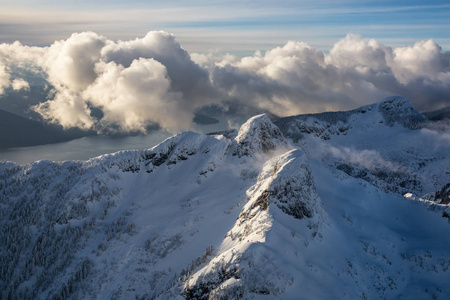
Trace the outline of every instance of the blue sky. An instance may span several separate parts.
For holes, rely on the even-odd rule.
[[[168,3],[160,1],[33,1],[29,0],[21,1],[0,0],[0,43],[18,40],[25,44],[34,45],[47,45],[58,39],[66,39],[72,32],[94,31],[111,39],[130,39],[142,36],[150,30],[163,30],[173,33],[184,48],[191,52],[215,51],[246,55],[258,50],[263,51],[283,44],[289,40],[305,41],[312,46],[325,52],[348,33],[354,33],[367,38],[375,38],[380,42],[393,47],[411,45],[416,41],[431,38],[445,50],[450,50],[450,3],[446,1],[250,1],[174,1]]]

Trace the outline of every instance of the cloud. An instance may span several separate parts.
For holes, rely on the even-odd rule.
[[[10,75],[7,71],[5,66],[0,63],[0,96],[5,93],[5,88],[9,86],[10,84]]]
[[[449,66],[450,54],[443,52],[441,48],[431,40],[417,42],[413,46],[394,49],[378,43],[375,39],[363,39],[358,36],[350,34],[335,44],[328,55],[302,42],[291,41],[282,46],[268,51],[263,55],[258,52],[253,56],[243,58],[239,61],[230,60],[227,67],[220,59],[213,73],[214,83],[220,88],[224,88],[230,99],[239,99],[239,95],[243,95],[246,100],[241,103],[269,111],[280,116],[284,116],[302,112],[312,112],[349,109],[378,101],[390,95],[401,95],[410,99],[418,110],[436,109],[450,104],[450,71]],[[207,62],[211,62],[212,58],[208,58]]]
[[[97,75],[95,71],[95,64],[100,61],[102,49],[105,45],[107,39],[92,32],[84,32],[82,33],[73,33],[71,37],[64,41],[57,41],[50,46],[45,53],[45,59],[43,66],[48,76],[48,81],[57,88],[67,89],[73,92],[81,91],[86,88],[95,81]]]
[[[71,128],[76,127],[84,130],[93,129],[95,122],[94,118],[91,116],[91,112],[85,100],[75,93],[67,89],[62,89],[58,90],[54,90],[54,95],[53,99],[47,101],[31,107],[45,119],[52,123],[58,124],[66,128]]]
[[[302,42],[290,41],[282,47],[278,47],[268,51],[264,55],[257,53],[251,57],[244,57],[238,62],[232,62],[226,67],[217,66],[213,72],[213,79],[216,86],[223,88],[223,92],[228,94],[230,99],[245,99],[242,104],[247,104],[262,111],[267,111],[280,116],[284,116],[302,113],[351,108],[378,100],[391,94],[390,93],[378,90],[371,84],[365,81],[359,76],[350,76],[333,64],[327,63],[325,54]]]
[[[433,145],[433,143],[435,147],[445,147],[447,150],[450,145],[450,120],[447,119],[442,121],[434,122],[427,128],[423,128],[420,130],[421,134],[425,137],[431,137],[429,145]]]
[[[218,92],[211,84],[208,71],[192,61],[189,55],[175,40],[173,35],[160,31],[148,33],[145,37],[127,41],[112,41],[93,32],[74,33],[66,40],[56,41],[48,47],[26,47],[19,43],[0,45],[0,53],[3,59],[19,68],[33,68],[39,71],[52,88],[47,101],[31,107],[49,122],[60,124],[65,128],[76,127],[108,132],[119,131],[123,132],[140,131],[144,132],[149,125],[158,125],[171,131],[191,128],[195,110],[219,101]],[[5,72],[5,87],[9,86],[9,74]],[[14,81],[17,89],[22,82],[22,88],[26,87],[23,81]],[[24,65],[22,61],[28,61],[29,65]],[[39,54],[37,48],[43,49]],[[102,112],[96,115],[95,110]]]
[[[193,61],[187,51],[182,48],[173,35],[162,31],[153,31],[148,33],[142,38],[129,41],[120,41],[116,43],[110,43],[103,48],[102,52],[105,62],[109,62],[113,61],[126,67],[130,65],[133,60],[140,58],[152,58],[165,66],[167,70],[167,74],[170,78],[172,83],[171,88],[176,91],[182,93],[184,98],[195,108],[213,103],[215,99],[218,95],[216,91],[210,84],[209,76],[208,72]]]
[[[89,86],[82,96],[95,106],[101,108],[104,115],[99,124],[105,129],[114,124],[120,124],[120,131],[144,131],[149,121],[156,123],[162,127],[171,130],[189,127],[194,116],[193,111],[181,92],[171,91],[172,82],[168,76],[166,66],[153,59],[140,58],[132,61],[128,67],[113,62],[97,64],[96,70],[99,75],[94,83]]]
[[[0,60],[0,96],[3,96],[5,93],[5,89],[9,87],[12,87],[14,91],[24,90],[28,90],[29,92],[30,88],[29,83],[25,80],[21,78],[15,78],[13,81],[10,72],[10,70],[4,65],[3,65]]]
[[[214,53],[198,53],[190,54],[178,43],[173,35],[162,31],[151,31],[141,38],[124,41],[113,41],[94,32],[75,33],[65,40],[56,41],[47,47],[29,47],[17,42],[10,44],[0,44],[0,94],[10,86],[14,89],[27,88],[26,78],[19,75],[26,71],[41,76],[51,88],[46,101],[32,107],[47,120],[61,125],[67,128],[76,127],[101,131],[143,131],[150,125],[156,124],[173,131],[188,129],[192,126],[192,119],[195,113],[204,108],[212,106],[223,111],[231,122],[263,112],[281,116],[329,110],[345,110],[372,103],[392,95],[400,95],[410,99],[417,109],[428,111],[450,105],[450,55],[432,40],[419,41],[408,47],[394,48],[384,45],[373,39],[366,39],[350,34],[336,42],[328,54],[318,50],[303,42],[292,41],[262,53],[257,51],[254,55],[245,57]]]
[[[401,172],[403,173],[408,172],[408,167],[399,161],[390,160],[383,157],[381,153],[373,149],[358,149],[353,147],[339,146],[333,146],[321,139],[312,139],[307,141],[307,147],[310,153],[315,159],[322,160],[329,164],[334,165],[341,163],[347,164],[355,167],[364,169],[374,173],[382,171],[397,172]]]
[[[431,40],[417,41],[412,47],[406,47],[398,48],[393,51],[393,61],[392,63],[393,71],[396,77],[401,83],[406,84],[417,79],[415,78],[425,77],[431,80],[448,80],[450,70],[449,61],[449,54],[442,53],[442,48]]]
[[[35,74],[36,73],[41,73],[40,76],[46,76],[41,72],[42,56],[44,52],[44,48],[40,47],[31,47],[23,45],[17,41],[10,44],[4,43],[0,44],[0,96],[4,96],[5,89],[11,87],[14,91],[23,90],[28,90],[29,92],[30,87],[29,83],[23,78],[18,77],[22,71]]]
[[[30,86],[28,82],[25,80],[21,78],[16,78],[18,79],[13,80],[11,84],[13,90],[17,91],[21,90],[25,90],[29,91],[30,90]]]
[[[367,149],[359,150],[353,148],[345,147],[335,147],[331,146],[326,148],[325,149],[325,153],[330,155],[336,159],[343,162],[372,171],[387,170],[395,172],[406,168],[396,163],[386,160],[382,157],[380,153],[374,150]]]

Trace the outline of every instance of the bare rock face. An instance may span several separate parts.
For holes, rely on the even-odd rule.
[[[448,183],[448,184],[444,186],[436,192],[425,195],[425,196],[422,197],[427,200],[434,201],[440,204],[449,205],[450,203],[450,183]]]

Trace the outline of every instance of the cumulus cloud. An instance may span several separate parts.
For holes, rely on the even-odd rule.
[[[431,40],[427,40],[425,41],[418,41],[411,47],[405,47],[394,49],[393,54],[393,61],[392,63],[393,71],[396,77],[401,83],[406,84],[418,78],[423,77],[433,80],[447,79],[450,74],[449,55],[441,53],[442,48]]]
[[[165,66],[152,58],[148,59],[141,58],[134,61],[127,67],[113,62],[97,64],[96,70],[99,75],[94,83],[87,88],[83,95],[87,99],[95,106],[102,109],[104,116],[101,120],[101,125],[106,128],[113,124],[119,124],[122,131],[144,131],[149,120],[158,124],[164,128],[171,129],[188,128],[194,116],[189,102],[183,99],[183,93],[171,90],[171,82]]]
[[[195,63],[191,58],[187,51],[182,48],[173,35],[162,31],[152,31],[142,38],[124,42],[110,43],[102,49],[102,55],[107,63],[113,61],[126,67],[130,65],[136,58],[152,58],[164,65],[167,70],[167,74],[171,81],[171,89],[182,93],[184,98],[188,100],[194,109],[204,105],[210,104],[217,100],[218,95],[215,89],[210,85],[209,74],[206,70]]]
[[[0,96],[5,93],[5,88],[9,86],[10,84],[10,75],[7,71],[5,66],[1,64],[0,65]]]
[[[102,49],[105,45],[107,39],[92,32],[84,32],[82,33],[74,33],[69,39],[62,41],[57,41],[49,47],[45,53],[43,66],[48,76],[48,81],[56,88],[68,89],[73,92],[81,91],[89,86],[97,77],[95,70],[95,64],[100,61]]]
[[[40,67],[44,61],[44,55],[48,48],[43,47],[39,47],[27,46],[23,45],[18,41],[10,44],[4,43],[0,44],[0,62],[6,63],[17,68],[25,68],[34,72],[39,72]]]
[[[54,91],[54,95],[53,99],[47,101],[34,106],[33,109],[41,115],[45,119],[52,123],[58,124],[66,128],[71,128],[75,127],[87,130],[93,128],[95,124],[93,117],[91,115],[91,111],[86,103],[85,99],[81,98],[78,94],[74,93],[67,89],[61,89],[57,91]]]
[[[5,89],[9,87],[12,87],[14,91],[24,90],[28,90],[29,92],[30,88],[29,83],[25,80],[21,78],[17,78],[13,80],[11,75],[6,66],[2,65],[0,60],[0,95],[1,97],[5,93]]]
[[[47,47],[29,47],[17,42],[10,44],[0,44],[0,95],[10,86],[14,89],[29,89],[29,85],[12,72],[12,68],[30,71],[44,78],[51,88],[46,101],[35,106],[35,110],[48,120],[68,128],[73,127],[103,131],[143,131],[150,125],[157,125],[172,130],[188,129],[191,125],[194,114],[203,108],[213,106],[225,112],[230,119],[237,116],[247,117],[264,112],[279,116],[321,111],[350,109],[375,102],[392,95],[400,95],[410,99],[418,110],[431,110],[450,105],[450,54],[431,40],[419,41],[408,47],[391,48],[376,41],[349,34],[335,44],[328,54],[320,51],[303,42],[292,41],[263,53],[257,51],[253,56],[243,57],[213,53],[190,54],[178,43],[173,35],[160,31],[151,31],[141,38],[125,41],[113,41],[93,32],[75,33],[65,40],[57,41]]]
[[[418,110],[436,109],[450,104],[448,93],[450,89],[450,71],[449,66],[450,54],[445,52],[431,40],[418,42],[412,46],[394,49],[378,43],[375,39],[364,39],[351,34],[336,43],[327,55],[302,42],[291,41],[283,46],[268,51],[263,55],[259,52],[251,57],[245,57],[238,61],[229,61],[229,67],[216,66],[213,77],[218,87],[225,87],[231,99],[238,98],[236,94],[244,90],[247,99],[256,99],[256,103],[251,103],[253,107],[265,108],[274,113],[282,116],[302,112],[316,112],[326,110],[338,110],[354,108],[358,106],[372,103],[390,95],[401,95],[410,99]]]
[[[16,91],[23,90],[30,90],[30,86],[28,82],[25,80],[21,78],[16,78],[18,79],[13,80],[11,84],[12,88]]]
[[[65,128],[76,127],[108,132],[117,131],[127,132],[134,131],[145,131],[149,125],[157,125],[170,130],[187,129],[191,127],[195,111],[199,108],[219,102],[220,98],[216,88],[211,85],[208,71],[191,60],[190,56],[175,40],[173,35],[161,31],[148,33],[145,37],[129,41],[112,41],[93,32],[74,33],[66,40],[56,41],[48,47],[28,47],[18,43],[0,45],[0,54],[2,59],[19,68],[32,68],[41,73],[51,88],[47,101],[31,107],[50,122],[60,124]],[[10,83],[10,74],[2,72],[2,87],[8,87]],[[18,78],[14,83],[14,88],[30,88]],[[96,115],[93,111],[102,112]]]

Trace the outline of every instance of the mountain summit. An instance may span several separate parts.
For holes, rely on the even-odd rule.
[[[150,149],[142,151],[123,151],[83,161],[50,162],[40,161],[24,165],[0,162],[0,290],[2,299],[325,299],[447,299],[450,294],[448,283],[450,276],[448,187],[450,183],[449,133],[427,127],[427,121],[405,98],[393,97],[352,111],[293,116],[272,122],[265,114],[251,118],[235,133],[205,135],[189,132],[179,134]]]
[[[287,142],[278,127],[273,124],[267,115],[262,114],[251,118],[245,123],[241,127],[236,138],[237,146],[233,154],[239,157],[246,156],[252,156],[257,153],[265,153],[278,149],[288,150]]]
[[[326,112],[322,113],[301,115],[283,118],[274,122],[287,136],[295,141],[299,140],[303,134],[313,134],[317,137],[327,140],[336,135],[346,135],[349,130],[359,130],[370,127],[391,126],[401,125],[409,129],[419,129],[421,125],[427,122],[427,118],[414,109],[410,101],[402,97],[389,97],[377,103],[361,107],[357,109],[349,111]]]

